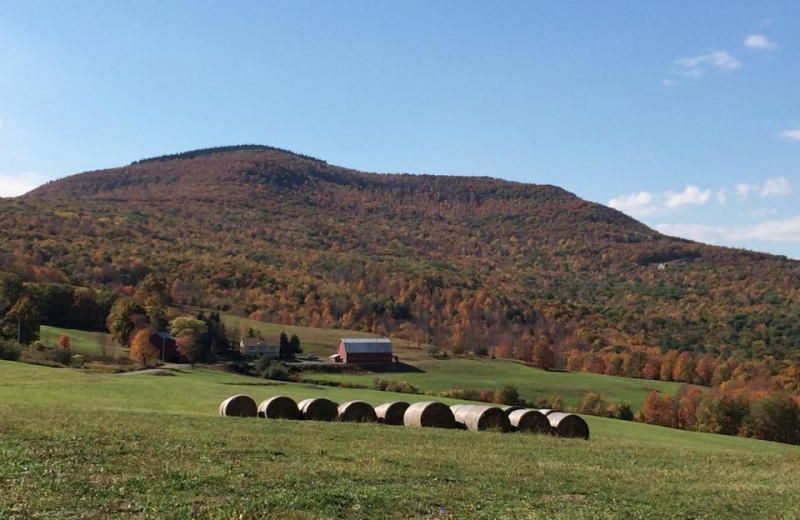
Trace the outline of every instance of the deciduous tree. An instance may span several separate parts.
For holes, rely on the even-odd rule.
[[[130,346],[130,358],[140,363],[144,366],[149,366],[155,363],[159,354],[159,350],[151,344],[150,339],[151,331],[148,329],[139,329],[133,336]]]

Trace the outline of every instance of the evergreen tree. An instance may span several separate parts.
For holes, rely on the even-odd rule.
[[[292,335],[289,341],[289,351],[294,355],[302,353],[301,344],[300,346],[300,341],[297,335]]]
[[[281,332],[279,343],[279,355],[280,359],[286,359],[291,357],[292,355],[290,348],[290,345],[288,337],[285,332]]]

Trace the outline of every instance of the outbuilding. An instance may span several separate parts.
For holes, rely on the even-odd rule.
[[[280,354],[280,349],[279,342],[269,342],[260,338],[245,337],[241,339],[239,347],[240,353],[244,358],[259,358],[265,355],[272,358],[278,358]]]
[[[382,363],[391,363],[395,360],[392,354],[392,346],[390,338],[342,338],[339,344],[338,353],[331,357],[334,361],[349,364]]]

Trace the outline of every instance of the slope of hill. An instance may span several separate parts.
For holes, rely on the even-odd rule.
[[[0,361],[0,464],[3,480],[0,509],[8,518],[48,517],[249,518],[651,518],[674,517],[709,518],[795,518],[800,512],[796,467],[800,461],[800,448],[749,439],[687,432],[587,416],[593,437],[588,441],[533,435],[395,427],[379,425],[226,418],[216,417],[219,401],[235,393],[248,393],[259,401],[277,393],[297,399],[323,395],[339,402],[359,398],[374,404],[396,399],[419,400],[427,397],[296,384],[253,385],[253,379],[188,367],[170,377],[98,374]]]
[[[29,280],[59,281],[129,292],[150,273],[164,278],[174,302],[244,310],[256,319],[321,327],[338,326],[404,337],[419,342],[528,358],[534,341],[543,337],[561,353],[573,348],[621,350],[643,346],[796,359],[800,354],[800,262],[769,255],[710,246],[663,236],[617,211],[581,199],[557,187],[514,183],[491,178],[369,174],[332,166],[323,161],[267,147],[247,146],[204,150],[138,162],[125,167],[84,173],[49,183],[23,197],[0,202],[0,271],[16,271]],[[669,261],[666,270],[655,265]]]

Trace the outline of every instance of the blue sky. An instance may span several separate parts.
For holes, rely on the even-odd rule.
[[[589,200],[611,205],[666,233],[714,243],[800,257],[800,2],[728,1],[711,2],[275,2],[74,2],[8,1],[0,3],[0,196],[14,196],[45,181],[82,171],[122,165],[144,157],[216,145],[259,143],[282,147],[366,171],[486,175],[524,182],[557,184]]]

